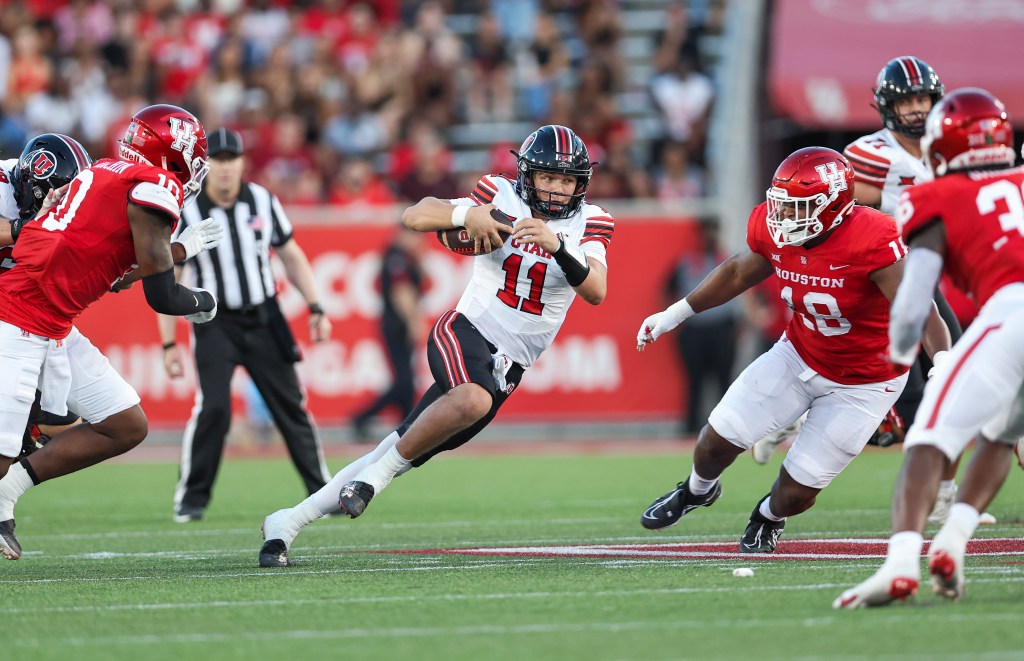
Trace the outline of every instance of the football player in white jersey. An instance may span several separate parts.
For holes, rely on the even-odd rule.
[[[935,70],[927,63],[917,57],[901,56],[888,61],[878,73],[874,90],[875,104],[884,125],[883,129],[860,138],[849,145],[844,152],[856,171],[855,194],[859,203],[876,207],[895,218],[898,198],[908,187],[932,180],[933,176],[924,159],[921,143],[928,113],[944,94],[944,86]],[[923,355],[919,363],[912,368],[907,385],[885,424],[892,428],[892,434],[898,439],[914,420],[922,398],[926,379],[932,370],[932,362]],[[951,463],[942,481],[934,509],[928,520],[931,524],[944,522],[958,494],[955,480],[960,460]],[[936,291],[935,301],[940,313],[950,330],[952,340],[955,344],[963,333],[954,313],[941,293]],[[983,512],[982,523],[996,523],[991,514]]]
[[[909,186],[931,180],[932,176],[923,159],[921,147],[925,119],[931,108],[944,95],[944,87],[933,67],[918,58],[910,56],[893,58],[879,71],[874,90],[875,106],[881,117],[884,128],[858,139],[846,147],[844,153],[856,170],[855,196],[859,204],[873,206],[890,215],[895,216],[897,201],[902,191]]]
[[[332,512],[341,512],[355,519],[394,477],[419,466],[438,453],[457,448],[479,434],[518,385],[525,371],[553,341],[576,295],[592,305],[601,304],[607,292],[606,251],[613,234],[614,221],[604,209],[587,203],[584,198],[593,170],[585,143],[565,126],[546,125],[533,132],[518,151],[516,179],[500,175],[483,176],[469,197],[447,201],[428,197],[403,212],[403,224],[414,230],[428,232],[463,227],[478,247],[472,278],[455,310],[442,314],[430,334],[427,351],[434,382],[405,421],[371,452],[342,469],[325,487],[297,505],[268,515],[263,524],[264,542],[259,555],[259,565],[266,567],[288,566],[288,549],[298,532],[306,525]],[[502,224],[491,215],[495,210],[515,221],[513,227]]]

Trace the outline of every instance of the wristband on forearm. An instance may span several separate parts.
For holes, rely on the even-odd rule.
[[[30,219],[17,218],[10,221],[10,229],[12,244],[17,242],[21,229]]]
[[[580,249],[578,244],[569,245],[564,238],[560,236],[558,249],[552,255],[556,262],[562,269],[569,284],[574,287],[581,285],[586,279],[590,272],[590,264]]]
[[[213,310],[216,304],[214,297],[209,292],[202,290],[193,290],[176,283],[173,268],[162,272],[143,277],[142,280],[146,301],[153,310],[162,314],[177,316],[182,316],[198,312],[207,312]]]
[[[465,227],[466,221],[470,208],[469,206],[463,205],[455,205],[452,210],[451,221],[454,227]]]

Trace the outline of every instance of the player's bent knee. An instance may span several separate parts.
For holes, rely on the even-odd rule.
[[[478,384],[472,383],[464,383],[449,391],[450,404],[454,409],[456,414],[467,426],[474,423],[484,417],[491,409],[493,402],[492,394]]]
[[[145,414],[141,407],[137,405],[109,417],[97,426],[99,430],[113,440],[118,446],[119,452],[125,452],[139,445],[148,435],[148,422]]]

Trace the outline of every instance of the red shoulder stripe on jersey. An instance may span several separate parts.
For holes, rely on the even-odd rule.
[[[476,187],[471,195],[474,199],[483,204],[488,204],[492,202],[497,193],[497,188],[487,182],[485,178],[481,178]]]
[[[846,149],[844,153],[849,158],[860,158],[872,162],[877,166],[882,166],[889,167],[890,161],[883,156],[868,151],[860,147],[856,144],[851,144]]]
[[[596,216],[585,219],[587,223],[601,223],[614,224],[614,220],[609,216]]]
[[[610,244],[610,237],[586,236],[580,241],[580,245],[590,242],[597,241],[605,245],[606,249]]]
[[[888,172],[888,168],[879,167],[877,164],[871,163],[855,157],[850,157],[849,160],[858,174],[862,173],[865,174],[885,178]]]
[[[584,232],[584,236],[604,236],[611,237],[613,234],[613,229],[609,228],[603,229],[596,228],[592,228],[588,227]]]
[[[880,187],[883,187],[885,183],[885,177],[869,176],[855,169],[855,181],[863,182]]]

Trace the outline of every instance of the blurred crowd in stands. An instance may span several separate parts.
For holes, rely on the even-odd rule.
[[[152,102],[174,103],[194,111],[209,129],[225,126],[241,131],[246,141],[250,177],[274,190],[286,204],[372,204],[416,200],[423,196],[459,197],[484,170],[459,169],[451,133],[456,126],[560,123],[572,126],[589,144],[592,158],[602,162],[589,194],[590,199],[655,198],[670,201],[701,196],[707,184],[703,166],[706,128],[714,93],[702,41],[722,30],[723,0],[693,0],[661,3],[618,0],[332,0],[287,2],[276,0],[0,0],[0,158],[15,158],[28,138],[42,132],[64,132],[79,138],[96,158],[111,155],[131,113]],[[637,35],[650,39],[647,62],[638,69],[623,53],[624,34],[631,24],[622,14],[639,8],[663,7],[664,20]],[[485,170],[513,172],[513,137],[495,129]],[[639,140],[633,118],[620,105],[629,94],[642,96],[654,128]],[[647,71],[643,80],[633,80],[636,70]]]

